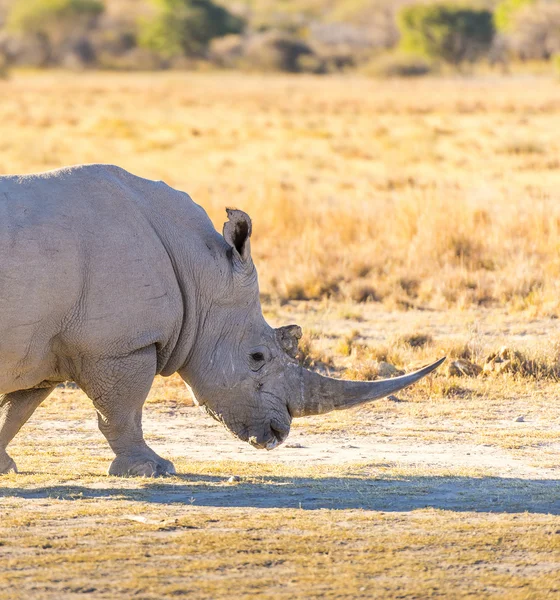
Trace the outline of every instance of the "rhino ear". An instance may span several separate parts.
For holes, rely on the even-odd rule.
[[[250,217],[243,211],[228,208],[226,211],[229,220],[224,225],[223,232],[223,236],[226,242],[231,246],[235,253],[240,257],[243,262],[249,261],[251,257],[250,244],[250,238],[252,231],[252,223]]]
[[[281,327],[275,330],[276,332],[277,339],[284,351],[292,358],[296,358],[298,351],[298,343],[302,336],[302,329],[297,325],[289,325],[287,326]]]

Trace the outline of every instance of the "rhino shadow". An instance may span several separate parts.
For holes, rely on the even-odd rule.
[[[70,500],[100,498],[159,504],[181,504],[199,507],[264,508],[286,508],[310,510],[331,509],[335,510],[354,509],[394,512],[403,512],[425,508],[443,509],[460,512],[499,513],[518,513],[522,512],[560,515],[560,479],[528,479],[493,477],[425,476],[390,478],[324,477],[320,478],[294,478],[267,476],[266,481],[229,484],[224,476],[184,475],[166,479],[154,480],[134,488],[112,487],[109,479],[106,487],[92,487],[69,484],[31,488],[0,487],[0,497],[14,497],[28,499],[52,498]]]

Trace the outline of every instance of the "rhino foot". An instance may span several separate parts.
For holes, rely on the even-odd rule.
[[[108,471],[109,475],[125,477],[155,477],[167,475],[172,475],[176,473],[173,463],[160,457],[154,453],[146,456],[139,455],[129,456],[117,456],[112,463]]]
[[[4,451],[0,453],[0,474],[6,474],[12,472],[16,473],[18,472],[16,464],[12,458]]]

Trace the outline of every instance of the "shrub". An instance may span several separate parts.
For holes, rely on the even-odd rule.
[[[547,60],[560,51],[560,3],[541,3],[519,10],[514,16],[508,34],[510,49],[521,59]]]
[[[250,68],[255,68],[261,70],[296,72],[303,70],[304,58],[312,56],[312,50],[305,42],[289,34],[271,31],[256,35],[251,38],[245,47],[244,58],[246,65]]]
[[[75,25],[76,21],[99,16],[104,10],[104,3],[100,0],[24,0],[13,4],[7,20],[8,29],[25,33],[41,33],[53,27],[63,27],[69,25]]]
[[[433,67],[428,60],[423,57],[402,55],[400,54],[384,54],[367,63],[363,69],[364,73],[373,77],[389,78],[396,77],[414,77],[427,75],[433,72]]]
[[[244,41],[241,35],[232,34],[212,40],[209,47],[209,57],[213,62],[222,67],[234,68],[238,65],[244,51]]]
[[[453,65],[459,65],[466,61],[473,61],[488,52],[491,46],[494,34],[493,18],[491,12],[487,10],[466,8],[452,4],[432,4],[428,5],[416,5],[404,7],[399,14],[399,27],[402,35],[401,44],[404,50],[432,58],[440,59]]]
[[[95,20],[104,10],[104,3],[99,0],[26,0],[19,2],[14,2],[7,18],[7,29],[34,38],[42,48],[42,55],[41,64],[46,65],[59,59],[64,47],[76,45],[83,36],[84,31],[91,27]]]
[[[494,22],[498,31],[507,32],[511,29],[517,12],[522,9],[536,2],[536,0],[502,0],[496,7],[494,13]]]
[[[167,58],[181,54],[189,56],[200,56],[205,52],[210,41],[214,38],[239,33],[243,30],[244,21],[210,0],[152,0],[158,11],[155,17],[149,19],[145,18],[140,21],[140,29],[139,42],[141,46],[151,50]]]

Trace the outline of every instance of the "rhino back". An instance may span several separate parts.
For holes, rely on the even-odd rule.
[[[183,326],[183,297],[165,236],[176,237],[181,226],[193,238],[210,234],[207,217],[188,197],[162,184],[137,178],[116,167],[93,165],[22,177],[0,177],[0,366],[0,393],[37,385],[40,381],[75,378],[81,356],[119,356],[150,344],[157,344],[161,363],[172,353]]]

